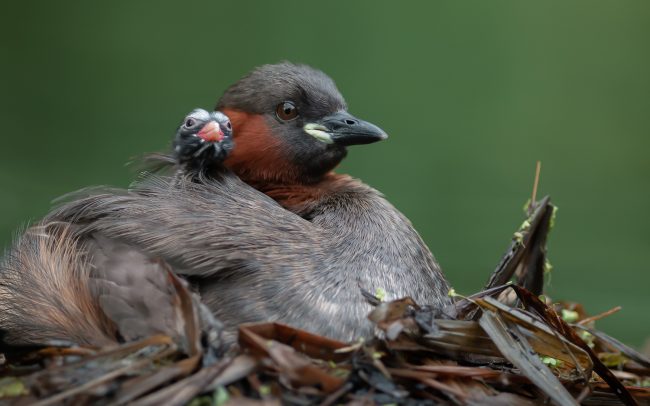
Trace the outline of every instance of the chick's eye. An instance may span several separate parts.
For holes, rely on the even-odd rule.
[[[184,122],[185,126],[189,128],[194,126],[196,123],[196,122],[193,118],[189,118]]]
[[[289,121],[295,119],[298,115],[298,111],[295,105],[291,102],[286,101],[286,102],[281,103],[277,106],[276,110],[276,114],[278,118],[284,121]]]

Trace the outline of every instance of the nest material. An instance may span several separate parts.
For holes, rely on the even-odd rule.
[[[0,404],[123,404],[152,405],[293,404],[297,405],[372,404],[416,405],[428,404],[493,405],[529,405],[550,403],[561,405],[650,405],[650,358],[595,329],[595,317],[588,317],[579,305],[567,303],[551,305],[542,295],[546,256],[546,238],[553,224],[554,208],[547,197],[530,209],[529,217],[514,235],[512,243],[483,291],[471,296],[458,298],[453,305],[441,312],[416,303],[410,297],[386,303],[366,291],[362,294],[376,307],[368,317],[378,326],[375,339],[350,345],[276,323],[242,325],[239,330],[239,345],[226,353],[205,337],[196,321],[199,310],[192,301],[179,301],[179,312],[186,320],[184,337],[157,336],[111,348],[50,347],[31,351],[7,352],[0,359]],[[190,297],[183,283],[174,283],[181,297]]]

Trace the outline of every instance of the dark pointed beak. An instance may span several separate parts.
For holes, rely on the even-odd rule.
[[[332,143],[344,146],[366,144],[384,140],[389,136],[383,130],[371,123],[359,119],[344,111],[339,111],[314,122],[307,123],[303,128],[305,132],[325,143]]]

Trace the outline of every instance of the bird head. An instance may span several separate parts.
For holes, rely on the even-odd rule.
[[[322,72],[305,65],[286,63],[264,65],[255,69],[229,88],[218,102],[217,109],[222,111],[230,117],[237,146],[224,164],[249,183],[264,182],[289,184],[317,182],[346,156],[348,146],[376,142],[387,138],[387,134],[377,126],[348,114],[346,103],[332,79]]]
[[[186,116],[177,130],[173,145],[173,152],[175,160],[183,165],[188,165],[196,169],[207,169],[215,165],[221,164],[233,148],[232,131],[232,124],[226,115],[218,111],[211,112],[201,109],[195,109]]]

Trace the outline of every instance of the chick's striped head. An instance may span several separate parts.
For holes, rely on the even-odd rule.
[[[203,109],[195,109],[186,116],[177,130],[173,145],[173,156],[179,164],[199,169],[202,168],[206,169],[222,163],[230,153],[233,148],[232,126],[228,117],[220,111],[209,112]]]

